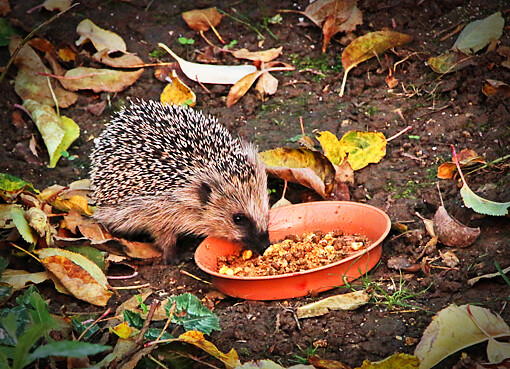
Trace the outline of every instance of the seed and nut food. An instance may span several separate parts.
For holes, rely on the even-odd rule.
[[[317,231],[300,235],[289,235],[283,241],[273,244],[267,248],[263,255],[252,257],[245,252],[238,255],[231,255],[224,257],[218,257],[218,272],[225,275],[250,277],[259,276],[272,276],[309,270],[338,261],[370,246],[371,242],[366,236],[360,235],[345,234],[341,231],[338,230],[326,233]]]

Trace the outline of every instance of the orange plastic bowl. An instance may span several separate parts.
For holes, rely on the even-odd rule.
[[[359,277],[374,267],[379,261],[382,250],[382,242],[389,232],[391,224],[388,215],[378,208],[368,205],[354,202],[338,201],[326,201],[305,203],[278,208],[270,211],[269,234],[272,242],[278,241],[291,234],[300,234],[317,230],[325,232],[340,230],[350,234],[355,233],[365,235],[373,242],[370,247],[335,263],[305,271],[274,276],[248,277],[229,276],[218,273],[217,257],[235,254],[240,250],[241,245],[224,240],[208,237],[200,244],[195,253],[195,261],[199,268],[211,275],[215,287],[223,293],[235,297],[252,300],[277,300],[305,296],[311,293],[322,292],[344,284],[344,280],[350,281]]]

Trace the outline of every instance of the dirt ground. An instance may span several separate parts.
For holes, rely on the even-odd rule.
[[[495,261],[503,268],[510,266],[510,217],[481,216],[464,207],[457,181],[440,181],[441,190],[447,211],[465,224],[481,228],[481,236],[470,247],[455,249],[439,245],[428,257],[438,257],[422,270],[401,273],[387,266],[388,259],[397,256],[416,258],[430,238],[416,212],[431,219],[440,203],[436,183],[437,168],[443,162],[451,160],[451,146],[473,149],[488,162],[510,154],[510,100],[502,94],[487,97],[480,91],[486,79],[510,82],[510,70],[499,65],[504,58],[495,51],[481,52],[473,64],[457,72],[440,76],[427,67],[427,59],[450,48],[458,34],[439,40],[459,25],[501,11],[508,21],[510,6],[509,1],[457,0],[360,0],[358,6],[363,12],[364,22],[355,32],[358,36],[371,31],[389,28],[415,36],[412,43],[361,64],[349,74],[345,97],[338,97],[341,80],[340,56],[344,47],[336,35],[325,54],[321,54],[322,34],[320,29],[298,14],[284,14],[281,23],[268,25],[273,37],[261,26],[280,9],[305,9],[308,1],[196,1],[86,1],[39,32],[55,45],[72,44],[78,37],[74,29],[82,19],[89,18],[103,28],[115,31],[126,41],[129,51],[137,54],[146,62],[157,62],[150,55],[161,41],[187,60],[196,60],[197,52],[207,46],[196,32],[188,28],[180,15],[183,11],[213,6],[244,17],[264,35],[263,49],[283,46],[281,60],[294,65],[295,71],[275,74],[279,81],[278,92],[263,102],[251,91],[234,106],[226,108],[227,86],[208,86],[209,92],[193,82],[189,83],[197,95],[197,108],[217,116],[228,128],[255,143],[263,150],[297,144],[288,141],[300,133],[299,116],[307,132],[328,130],[339,136],[350,130],[378,131],[389,137],[409,126],[411,130],[388,144],[386,156],[380,162],[355,172],[355,184],[350,188],[352,200],[377,206],[387,212],[392,221],[407,224],[409,231],[403,234],[393,232],[384,240],[382,261],[369,277],[388,291],[402,286],[411,292],[423,292],[405,302],[419,308],[403,308],[371,303],[354,311],[336,311],[320,317],[296,321],[291,308],[348,290],[339,288],[315,296],[272,302],[246,301],[227,297],[216,304],[214,311],[220,317],[221,332],[213,332],[209,338],[223,352],[236,349],[242,361],[268,358],[285,365],[295,364],[312,352],[317,340],[323,343],[314,353],[324,358],[337,360],[352,367],[360,366],[365,359],[380,360],[396,352],[413,353],[417,342],[435,313],[452,303],[461,304],[472,303],[489,308],[510,323],[509,287],[501,278],[485,279],[471,286],[465,282],[474,276],[496,272]],[[89,156],[93,142],[112,113],[132,98],[158,99],[165,84],[155,78],[153,69],[147,68],[135,85],[118,94],[82,92],[77,103],[61,112],[79,124],[82,135],[68,150],[73,160],[62,158],[55,169],[47,169],[44,148],[38,160],[28,149],[32,134],[44,146],[33,123],[26,116],[24,126],[14,126],[11,114],[21,102],[11,83],[16,70],[13,66],[1,87],[0,132],[0,172],[16,175],[42,189],[54,183],[63,185],[88,176]],[[196,240],[181,248],[182,263],[178,265],[140,265],[139,283],[148,283],[162,296],[189,292],[201,298],[211,291],[210,287],[181,273],[182,269],[206,280],[209,278],[194,265],[192,254]],[[500,202],[510,201],[510,167],[507,161],[478,171],[468,176],[470,187],[483,197]],[[237,39],[237,46],[257,51],[260,40],[253,29],[229,17],[224,17],[218,30],[227,43]],[[40,1],[12,1],[12,12],[8,15],[25,35],[52,15],[44,10],[25,13]],[[454,354],[437,366],[443,368],[469,368],[473,363],[486,361],[485,343]],[[50,299],[50,306],[56,313],[64,304],[69,311],[94,310],[91,306],[66,296],[54,293],[52,284],[44,284],[38,287]],[[407,57],[396,69],[397,87],[389,91],[385,81],[389,66]],[[448,267],[439,256],[439,251],[453,251],[460,261],[456,267]],[[293,202],[303,201],[305,191],[297,185],[292,185],[288,197]],[[107,101],[107,108],[98,117],[85,108],[99,101]],[[273,202],[281,196],[282,181],[271,179],[269,186],[274,189]],[[125,291],[108,304],[114,307],[134,293]],[[510,34],[507,26],[498,44],[510,46]],[[195,45],[181,45],[176,40],[181,36],[195,39]],[[8,61],[8,52],[4,46],[0,51],[2,66]],[[172,61],[169,55],[161,54],[160,61]],[[224,64],[234,63],[233,59],[224,55]],[[39,270],[35,262],[27,268]]]

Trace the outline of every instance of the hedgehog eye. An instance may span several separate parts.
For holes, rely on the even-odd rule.
[[[237,225],[239,225],[245,223],[247,219],[246,215],[242,213],[237,213],[233,215],[233,222]]]

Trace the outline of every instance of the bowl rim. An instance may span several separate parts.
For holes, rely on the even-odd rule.
[[[196,253],[194,257],[196,265],[205,272],[215,277],[225,279],[240,281],[253,281],[262,280],[266,281],[276,279],[287,278],[297,276],[301,276],[322,271],[326,269],[330,269],[336,266],[350,261],[359,258],[379,246],[389,233],[391,228],[391,221],[388,215],[382,210],[374,206],[367,204],[349,201],[315,201],[317,202],[312,202],[288,205],[290,206],[301,207],[304,205],[309,206],[308,204],[349,204],[349,206],[358,206],[367,207],[375,210],[385,218],[386,218],[386,228],[379,238],[372,243],[368,248],[355,253],[341,260],[312,269],[302,271],[271,276],[254,276],[250,277],[242,276],[230,276],[225,274],[221,274],[206,267],[197,260]],[[203,247],[207,239],[212,239],[212,237],[207,237],[197,248]],[[273,210],[279,210],[277,208]]]

